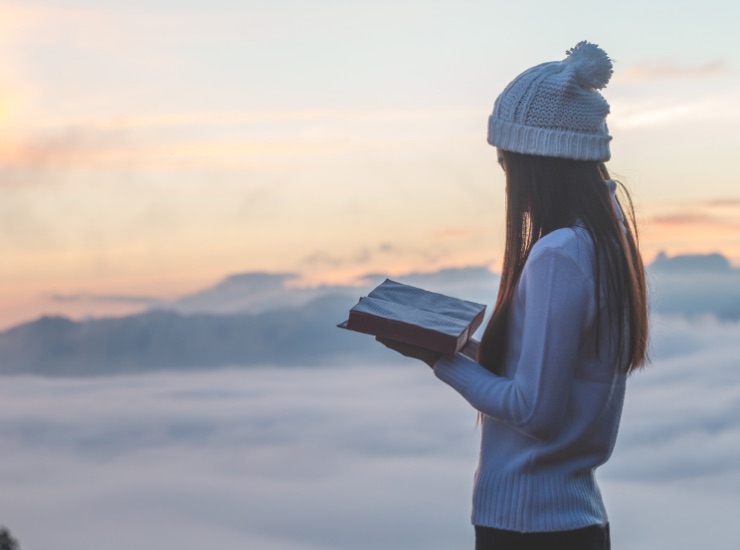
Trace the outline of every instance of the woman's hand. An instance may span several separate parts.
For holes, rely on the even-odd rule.
[[[387,347],[407,357],[418,359],[422,361],[432,368],[441,356],[439,353],[423,348],[409,344],[386,338],[376,337],[376,340]]]

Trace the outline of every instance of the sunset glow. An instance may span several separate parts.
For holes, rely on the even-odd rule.
[[[721,252],[740,266],[740,199],[735,174],[735,129],[740,122],[738,51],[726,43],[736,32],[731,14],[706,24],[666,2],[656,14],[671,11],[672,25],[647,31],[643,4],[628,1],[607,21],[587,9],[557,32],[543,31],[563,14],[551,3],[532,1],[532,9],[507,8],[486,2],[407,2],[369,7],[354,3],[251,2],[150,2],[29,0],[3,3],[0,9],[0,226],[2,328],[49,312],[74,316],[121,314],[145,307],[146,301],[105,301],[94,296],[171,297],[210,285],[230,274],[249,271],[295,272],[298,284],[351,283],[369,272],[394,274],[475,265],[500,269],[503,238],[504,180],[485,138],[486,119],[497,94],[512,77],[533,63],[558,58],[581,38],[599,43],[615,59],[615,76],[605,93],[613,108],[608,123],[614,137],[611,170],[632,189],[642,229],[643,252],[648,262],[658,253]],[[689,24],[700,42],[688,43],[675,29]],[[53,300],[58,295],[83,296],[77,300]]]

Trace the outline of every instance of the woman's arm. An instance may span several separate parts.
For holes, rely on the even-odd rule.
[[[495,375],[468,357],[461,354],[441,358],[434,366],[436,376],[457,390],[474,408],[511,426],[534,438],[546,439],[558,432],[565,414],[578,356],[582,326],[592,317],[593,288],[574,260],[559,248],[543,248],[529,258],[519,283],[517,300],[514,307],[523,308],[524,323],[522,333],[509,338],[521,338],[521,354],[513,379]]]

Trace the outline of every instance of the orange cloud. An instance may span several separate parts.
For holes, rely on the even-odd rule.
[[[482,232],[479,230],[468,228],[447,228],[436,232],[432,236],[436,239],[445,239],[464,238],[473,236],[477,235]]]
[[[19,182],[50,182],[49,171],[53,171],[52,178],[55,182],[64,179],[64,170],[131,170],[157,168],[178,169],[197,167],[234,167],[248,168],[261,164],[267,157],[305,155],[349,151],[392,146],[383,142],[349,142],[341,140],[261,140],[227,141],[221,140],[186,142],[179,142],[175,139],[152,144],[134,142],[122,132],[112,130],[108,131],[85,128],[75,128],[26,143],[19,143],[10,141],[0,142],[0,168],[4,173],[0,185],[13,185]]]
[[[323,251],[313,253],[301,260],[301,264],[313,268],[320,267],[337,268],[349,266],[365,266],[375,263],[385,264],[389,258],[421,258],[425,260],[436,260],[436,255],[430,251],[419,247],[401,247],[388,243],[381,243],[372,247],[362,247],[343,255],[334,254]]]
[[[0,9],[0,138],[11,135],[15,132],[15,127],[22,126],[22,118],[27,105],[33,100],[35,93],[31,85],[20,76],[22,72],[17,66],[17,62],[13,55],[12,38],[17,33],[23,19],[18,13],[2,5]]]
[[[657,216],[653,217],[650,221],[655,224],[669,226],[711,226],[735,229],[740,230],[740,223],[724,219],[707,214],[694,212],[682,212],[678,213]]]
[[[652,216],[645,219],[641,226],[641,248],[645,258],[649,258],[661,251],[665,251],[675,254],[720,252],[734,261],[740,256],[740,249],[737,238],[740,234],[740,224],[737,220],[737,216],[726,216],[714,215],[704,211],[687,210]]]
[[[64,170],[119,170],[132,171],[149,169],[224,168],[251,169],[282,165],[274,162],[281,157],[306,158],[322,154],[348,154],[368,151],[425,149],[432,145],[443,146],[447,139],[365,137],[361,140],[338,137],[271,139],[216,139],[192,141],[174,136],[162,139],[132,135],[116,128],[73,127],[53,134],[23,143],[0,139],[0,171],[4,171],[0,186],[9,186],[21,183],[60,181],[65,178]]]
[[[711,200],[704,203],[707,207],[714,208],[736,208],[740,207],[740,198],[734,197],[730,197],[726,198],[720,198]]]
[[[690,66],[679,66],[670,61],[648,62],[637,64],[622,70],[619,75],[619,79],[632,80],[670,79],[681,78],[692,78],[692,79],[713,77],[728,73],[729,69],[728,65],[722,60],[715,60],[700,65]]]

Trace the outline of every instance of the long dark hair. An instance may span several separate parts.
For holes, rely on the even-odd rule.
[[[638,236],[633,206],[627,190],[619,183],[623,200],[617,200],[625,219],[626,232],[623,232],[607,186],[604,182],[609,176],[604,163],[520,154],[502,151],[507,183],[506,238],[502,275],[495,308],[480,343],[478,361],[493,373],[502,374],[507,338],[508,320],[517,285],[529,253],[538,240],[554,230],[573,226],[577,223],[585,227],[593,240],[594,250],[593,266],[595,279],[595,299],[598,312],[602,304],[602,295],[599,289],[603,287],[608,324],[596,323],[595,332],[598,347],[600,331],[607,330],[618,350],[627,349],[625,364],[618,366],[628,372],[643,366],[647,359],[647,304],[644,268],[638,248]]]

